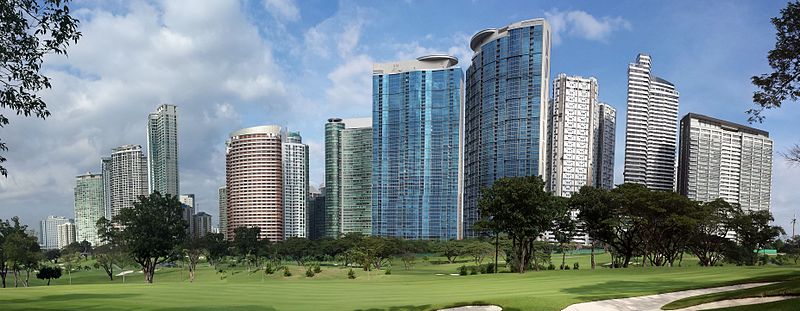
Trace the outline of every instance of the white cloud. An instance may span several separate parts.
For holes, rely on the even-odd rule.
[[[372,95],[372,68],[373,60],[369,57],[365,55],[358,55],[351,58],[333,70],[327,77],[333,85],[325,91],[327,103],[336,111],[341,115],[346,115],[345,110],[348,112],[361,112],[362,116],[371,110]]]
[[[331,56],[330,51],[335,49],[339,58],[345,59],[357,54],[359,43],[361,38],[362,28],[369,22],[370,10],[355,6],[357,7],[341,7],[337,13],[321,22],[313,27],[309,28],[304,34],[305,46],[318,57],[328,58]]]
[[[631,23],[621,17],[612,17],[606,16],[599,18],[595,17],[584,11],[579,10],[565,11],[561,11],[554,9],[544,13],[547,20],[551,26],[553,41],[554,44],[560,44],[563,35],[567,35],[574,36],[588,40],[606,42],[611,33],[620,30],[631,30]]]
[[[277,19],[281,20],[292,21],[296,21],[300,19],[300,11],[296,5],[293,0],[263,0],[263,4],[266,9],[271,15]]]

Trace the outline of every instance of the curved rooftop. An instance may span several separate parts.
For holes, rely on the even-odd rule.
[[[432,55],[427,55],[418,57],[417,59],[418,61],[427,62],[434,62],[446,60],[447,62],[448,60],[447,67],[455,66],[454,65],[458,64],[458,58],[454,56],[445,54],[430,54]]]
[[[496,28],[490,28],[484,29],[476,33],[470,40],[470,48],[477,53],[482,45],[494,39],[507,35],[508,30],[538,25],[544,25],[546,30],[550,27],[544,18],[537,18],[535,19],[530,19],[517,22],[498,29]]]
[[[265,126],[260,126],[245,128],[233,132],[228,136],[233,137],[242,135],[253,134],[266,134],[281,135],[281,127],[277,125],[263,125]]]
[[[652,78],[651,79],[656,82],[669,85],[673,87],[674,87],[674,84],[662,78],[656,76],[652,76]]]

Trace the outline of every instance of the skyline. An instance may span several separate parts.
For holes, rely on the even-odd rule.
[[[171,2],[160,5],[137,2],[114,8],[103,2],[92,8],[82,6],[93,2],[75,3],[84,37],[70,52],[69,58],[50,56],[44,70],[53,80],[54,89],[44,92],[53,116],[45,121],[12,117],[12,125],[4,129],[10,150],[6,153],[9,178],[0,178],[1,219],[19,215],[30,227],[49,214],[70,216],[73,209],[72,193],[75,177],[87,171],[100,172],[100,157],[121,144],[146,144],[146,115],[162,103],[175,104],[181,111],[179,130],[181,185],[184,193],[196,193],[200,210],[210,213],[217,224],[216,193],[224,183],[224,144],[227,134],[241,128],[275,123],[302,134],[310,147],[311,186],[318,187],[324,174],[324,123],[330,117],[350,118],[371,114],[371,67],[374,62],[413,59],[431,52],[449,52],[459,57],[462,68],[469,67],[469,37],[480,30],[539,17],[547,18],[555,30],[550,77],[563,73],[598,78],[603,99],[618,111],[614,183],[622,183],[626,79],[626,68],[640,52],[653,56],[655,73],[674,83],[681,92],[679,118],[692,111],[745,125],[753,89],[749,82],[750,76],[767,72],[766,53],[774,44],[774,32],[768,18],[777,15],[782,3],[695,4],[691,3],[652,4],[653,16],[636,16],[619,3],[581,6],[571,3],[557,7],[527,3],[497,9],[493,16],[473,17],[486,11],[487,3],[464,3],[464,18],[443,21],[419,11],[420,24],[386,33],[383,23],[397,22],[397,16],[376,21],[375,13],[396,9],[410,11],[409,3],[342,3],[333,11],[328,2],[306,2],[298,6],[276,6],[281,1],[209,4],[201,8],[181,6]],[[772,208],[777,224],[786,226],[795,211],[790,204],[800,198],[789,189],[800,180],[799,168],[789,166],[775,154]],[[789,103],[779,110],[767,112],[766,123],[749,125],[769,132],[779,152],[800,141],[792,132],[799,128],[791,122],[800,116],[798,105]],[[677,6],[699,20],[674,21],[688,14],[657,14],[670,6]],[[228,26],[219,33],[204,34],[203,27]],[[643,38],[660,27],[672,30],[654,38]],[[711,10],[728,19],[702,20]],[[116,62],[127,54],[133,61],[127,65]],[[304,46],[310,55],[290,56]],[[192,71],[197,68],[211,70],[237,69],[225,72]],[[97,39],[106,35],[119,36],[114,40]],[[576,52],[591,49],[591,55]],[[421,30],[439,29],[435,34]],[[516,13],[530,8],[524,16]],[[238,36],[224,35],[229,30]]]

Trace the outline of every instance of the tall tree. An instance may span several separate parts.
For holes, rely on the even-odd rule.
[[[96,224],[98,235],[104,243],[93,250],[96,261],[96,265],[102,267],[111,281],[113,281],[115,266],[122,267],[127,257],[123,244],[119,237],[120,229],[104,217],[101,217]]]
[[[587,186],[583,186],[579,191],[571,196],[569,204],[578,210],[578,218],[582,224],[585,231],[591,239],[591,268],[596,269],[595,251],[598,241],[604,242],[613,240],[614,235],[613,224],[615,223],[614,214],[612,208],[611,196],[608,190]]]
[[[229,251],[229,244],[222,233],[209,233],[204,237],[203,241],[207,256],[210,264],[216,266],[219,262],[224,256],[228,255]]]
[[[45,55],[53,53],[58,54],[66,54],[66,48],[72,43],[76,43],[82,34],[77,30],[79,21],[71,16],[67,4],[68,0],[0,0],[0,38],[1,43],[0,52],[0,108],[8,109],[16,115],[33,116],[44,119],[50,115],[45,103],[38,92],[51,87],[49,78],[40,73]],[[0,128],[9,124],[9,118],[0,113]],[[7,146],[0,140],[0,151],[8,151]],[[0,165],[0,174],[7,176],[7,170]],[[5,158],[0,155],[0,163],[5,162]]]
[[[2,287],[6,288],[6,281],[9,269],[10,268],[7,254],[5,244],[9,236],[16,234],[24,234],[28,226],[20,224],[19,217],[15,216],[10,219],[11,220],[0,221],[0,278],[2,278]]]
[[[730,217],[735,214],[735,207],[728,203],[722,199],[712,201],[700,204],[697,210],[691,217],[697,221],[696,225],[691,229],[688,242],[686,247],[699,259],[701,266],[713,266],[717,264],[722,257],[730,224]]]
[[[181,204],[176,196],[169,194],[165,195],[155,192],[149,196],[140,196],[132,208],[122,209],[118,215],[112,220],[123,229],[118,233],[118,237],[126,247],[134,261],[141,266],[147,283],[153,283],[154,272],[157,265],[177,257],[177,247],[185,237],[188,224],[183,220]]]
[[[743,251],[742,253],[747,255],[747,265],[754,265],[757,259],[757,251],[774,241],[778,236],[785,233],[781,227],[769,225],[774,220],[771,214],[768,210],[762,210],[760,211],[736,211],[731,221],[731,227],[736,233],[736,239]]]
[[[24,287],[28,287],[31,272],[38,267],[38,263],[43,257],[38,243],[36,237],[30,236],[24,232],[16,231],[7,236],[4,242],[3,250],[6,258],[13,273],[15,281],[15,287],[18,287],[18,281],[22,278],[21,274],[22,270],[26,272],[26,276],[22,283]]]
[[[573,207],[567,203],[567,199],[559,197],[552,198],[556,201],[557,212],[554,224],[553,234],[559,245],[559,250],[562,254],[562,261],[560,267],[561,269],[565,269],[566,252],[565,246],[570,242],[577,232],[577,223],[573,216]]]

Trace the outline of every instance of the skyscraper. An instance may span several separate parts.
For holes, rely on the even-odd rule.
[[[195,214],[196,209],[195,202],[195,194],[185,194],[179,196],[179,200],[182,206],[182,218],[186,223],[187,227],[186,229],[187,237],[196,237],[196,232],[195,223],[193,217]]]
[[[112,218],[118,214],[121,209],[126,208],[132,208],[134,202],[139,198],[137,196],[148,195],[147,170],[147,159],[143,154],[141,146],[137,145],[124,145],[113,149],[110,159],[103,159],[104,173],[109,174],[109,181],[107,189],[110,202],[109,211],[110,214],[108,218]]]
[[[743,210],[769,210],[771,188],[773,145],[768,132],[699,114],[689,113],[680,120],[680,150],[678,174],[678,192],[693,200],[707,202],[721,198],[732,204],[739,204]]]
[[[177,106],[164,104],[159,107],[156,112],[149,114],[148,121],[148,176],[149,192],[153,192],[157,191],[163,195],[165,194],[178,195],[179,191],[178,162],[177,116]]]
[[[74,208],[75,218],[76,240],[80,242],[85,240],[89,242],[94,246],[102,245],[100,237],[97,234],[96,224],[99,219],[105,216],[103,182],[103,176],[98,174],[87,173],[76,177],[76,185],[74,189]]]
[[[283,144],[283,153],[282,157],[283,165],[283,200],[284,238],[296,237],[303,238],[307,237],[307,225],[306,221],[308,205],[309,181],[309,148],[307,144],[302,143],[302,138],[299,132],[289,132]]]
[[[66,217],[56,216],[51,215],[46,218],[40,221],[40,236],[39,243],[42,249],[55,249],[59,248],[58,231],[58,226],[70,222]]]
[[[460,196],[462,187],[462,162],[461,133],[464,80],[461,68],[456,66],[458,61],[455,57],[443,55],[422,56],[415,60],[373,65],[373,104],[372,211],[372,231],[374,235],[419,239],[449,239],[462,237],[462,213]]]
[[[234,230],[239,227],[260,227],[260,239],[268,239],[273,242],[284,240],[283,229],[283,178],[282,143],[285,132],[280,126],[268,125],[241,129],[230,134],[226,147],[227,228],[227,239],[234,240]]]
[[[491,28],[480,31],[471,38],[470,46],[474,53],[471,64],[466,75],[466,97],[464,130],[464,225],[466,236],[474,236],[472,227],[480,218],[477,207],[481,189],[490,186],[496,180],[503,177],[546,175],[547,131],[551,36],[549,24],[543,19],[533,19],[515,23],[498,29]]]
[[[577,76],[568,76],[562,73],[553,82],[554,89],[549,112],[547,181],[549,190],[555,195],[569,197],[581,189],[582,185],[609,189],[613,187],[613,167],[615,119],[615,109],[598,101],[598,84],[595,78],[585,78]]]
[[[309,206],[307,218],[308,238],[315,240],[325,237],[325,214],[326,210],[325,201],[325,187],[321,187],[318,191],[312,187],[309,193]]]
[[[326,209],[326,218],[328,223],[326,236],[334,238],[346,233],[357,232],[366,235],[372,234],[371,176],[372,172],[372,118],[361,118],[347,119],[331,118],[326,125],[326,185],[325,189]]]
[[[227,233],[228,235],[227,229],[228,225],[227,224],[227,187],[220,187],[218,190],[218,197],[219,219],[219,232],[223,234],[227,239]]]
[[[651,59],[649,55],[639,53],[635,63],[629,64],[628,71],[628,81],[626,135],[624,178],[625,183],[638,183],[655,190],[673,191],[675,186],[675,170],[677,123],[678,106],[679,94],[672,83],[656,76],[651,73]]]
[[[57,238],[58,242],[57,245],[59,249],[61,249],[75,242],[76,242],[76,228],[74,223],[70,222],[66,222],[57,226]]]
[[[212,216],[202,211],[197,213],[192,217],[194,231],[192,235],[196,238],[202,238],[212,231],[211,225],[212,221]]]

